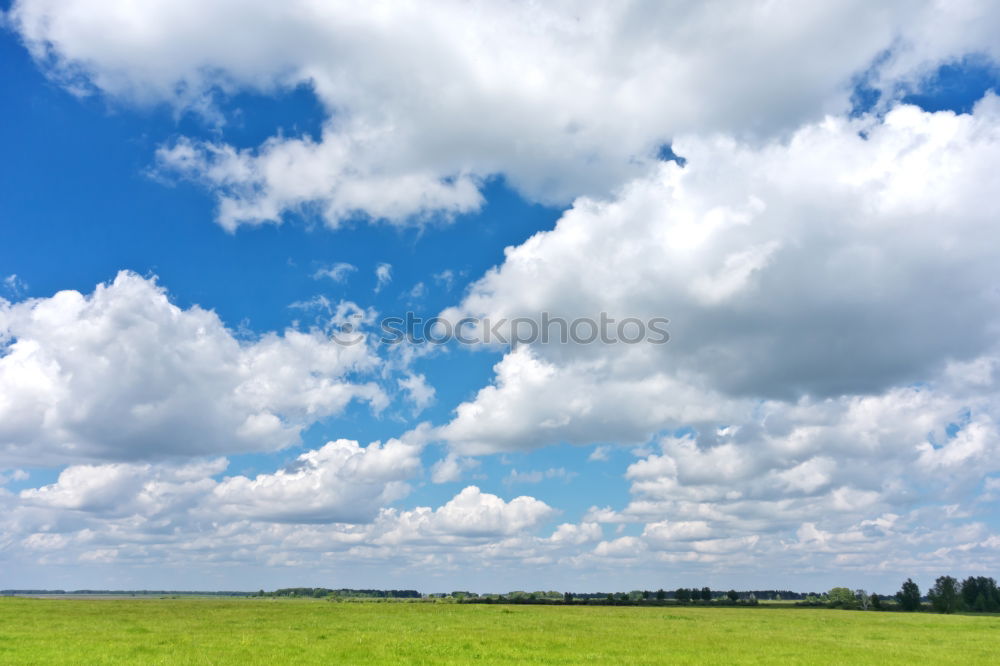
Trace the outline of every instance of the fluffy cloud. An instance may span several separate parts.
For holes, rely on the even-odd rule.
[[[237,150],[227,145],[194,143],[186,139],[157,151],[157,159],[161,169],[201,182],[219,194],[218,222],[230,232],[242,225],[281,221],[284,211],[304,209],[308,204],[320,203],[320,216],[331,226],[336,226],[342,221],[360,215],[402,224],[413,218],[424,220],[435,214],[458,214],[478,210],[483,202],[477,179],[465,174],[447,180],[433,172],[380,174],[371,162],[375,159],[370,149],[388,129],[373,136],[353,136],[346,138],[330,132],[319,143],[308,139],[271,139],[255,152]]]
[[[496,367],[496,381],[460,407],[441,433],[461,452],[476,453],[537,447],[550,442],[642,441],[661,428],[741,423],[761,399],[793,403],[804,396],[876,395],[914,382],[935,380],[951,360],[984,358],[994,352],[998,305],[994,224],[1000,205],[992,195],[1000,168],[1000,101],[988,94],[970,115],[926,113],[909,106],[896,107],[883,118],[830,119],[802,128],[787,140],[753,146],[727,138],[680,137],[676,144],[688,163],[662,165],[651,177],[634,181],[612,200],[579,200],[556,226],[507,251],[504,263],[474,284],[461,305],[444,313],[454,320],[468,315],[496,321],[547,314],[569,320],[607,314],[619,321],[627,317],[671,319],[669,344],[534,344],[509,352]]]
[[[496,376],[494,384],[481,389],[473,400],[459,405],[451,422],[439,428],[438,434],[462,454],[479,455],[504,451],[527,450],[562,441],[578,444],[609,441],[644,442],[652,433],[670,422],[699,423],[718,417],[727,400],[708,394],[648,365],[630,364],[631,370],[641,368],[647,373],[633,372],[616,376],[611,362],[605,360],[553,362],[540,357],[531,347],[522,347],[505,356],[494,368]]]
[[[622,559],[634,559],[642,555],[647,548],[646,543],[637,537],[625,536],[609,541],[602,541],[596,545],[593,552],[596,555],[603,558]]]
[[[416,475],[421,467],[419,456],[423,443],[417,432],[400,440],[390,440],[384,446],[377,442],[363,448],[355,441],[341,439],[329,443],[319,449],[301,454],[290,467],[271,474],[262,474],[251,480],[242,476],[226,478],[213,490],[213,503],[225,514],[253,519],[295,523],[320,522],[358,523],[371,521],[381,508],[407,495],[410,489],[406,480]]]
[[[401,512],[389,511],[381,519],[393,527],[378,539],[380,543],[395,543],[403,541],[427,539],[438,539],[442,537],[494,537],[511,535],[535,527],[556,514],[555,510],[540,500],[527,496],[519,496],[508,502],[495,495],[482,492],[477,486],[468,486],[448,502],[435,510],[425,507]]]
[[[705,539],[711,535],[711,529],[706,521],[673,521],[665,520],[645,525],[642,536],[648,541],[663,544],[669,544],[679,542],[686,542],[698,539]]]
[[[215,479],[225,471],[229,462],[222,458],[182,463],[114,463],[67,466],[53,484],[21,491],[18,496],[21,509],[67,511],[78,520],[86,517],[92,520],[127,519],[133,527],[151,524],[164,517],[188,530],[196,527],[199,521],[235,524],[243,521],[298,524],[371,524],[384,508],[405,496],[411,490],[406,481],[418,476],[422,470],[419,455],[425,441],[425,426],[383,443],[375,442],[363,447],[356,441],[340,439],[301,454],[287,467],[251,478],[240,475]]]
[[[184,310],[171,303],[155,281],[122,271],[111,284],[99,285],[91,295],[66,290],[53,296],[14,303],[0,300],[0,456],[5,464],[55,464],[104,459],[131,460],[279,449],[297,442],[302,427],[340,412],[352,400],[364,400],[378,410],[387,404],[386,394],[373,382],[355,383],[347,377],[374,371],[380,362],[365,345],[338,346],[318,330],[269,333],[252,342],[239,342],[213,312],[195,306]]]
[[[69,510],[109,518],[141,515],[147,521],[166,516],[172,519],[183,518],[179,513],[190,508],[201,500],[215,485],[210,477],[225,470],[227,463],[225,458],[179,465],[161,464],[114,463],[99,465],[74,465],[63,470],[55,483],[35,489],[25,489],[19,495],[22,506]]]
[[[586,522],[578,524],[566,523],[560,524],[550,538],[551,541],[558,543],[569,543],[577,545],[600,540],[603,534],[600,524],[596,522]]]
[[[585,9],[559,4],[448,3],[444,5],[311,3],[156,1],[137,7],[118,2],[18,0],[9,16],[38,62],[77,93],[100,90],[116,98],[141,104],[166,102],[219,118],[214,97],[248,89],[270,95],[300,84],[310,85],[328,114],[320,138],[275,136],[253,150],[183,138],[158,152],[162,167],[201,181],[219,195],[219,221],[227,228],[280,220],[286,211],[315,211],[332,226],[358,214],[404,224],[431,214],[470,212],[482,204],[479,188],[484,179],[497,173],[531,199],[562,203],[582,194],[599,194],[644,172],[662,144],[680,133],[698,131],[769,135],[848,107],[853,83],[860,78],[891,96],[916,85],[934,66],[972,54],[996,56],[996,5],[979,1],[946,8],[932,1],[874,6],[864,2],[692,4],[594,3]]]

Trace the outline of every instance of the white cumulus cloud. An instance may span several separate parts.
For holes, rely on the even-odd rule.
[[[1000,213],[1000,201],[991,194],[1000,184],[1000,102],[991,93],[978,103],[973,114],[928,113],[911,106],[896,107],[883,118],[829,119],[801,128],[787,139],[753,146],[727,137],[679,137],[675,146],[689,159],[684,167],[667,163],[608,200],[579,199],[550,232],[541,232],[506,253],[505,262],[472,285],[462,304],[443,313],[454,321],[466,315],[495,322],[547,314],[570,321],[606,313],[619,322],[628,317],[670,319],[667,344],[523,344],[496,364],[494,382],[459,407],[440,433],[464,454],[525,449],[565,440],[573,443],[642,442],[661,428],[738,423],[761,398],[780,401],[882,393],[913,382],[935,380],[952,360],[970,361],[994,353],[1000,298],[994,267],[1000,259],[994,221]],[[961,325],[929,325],[933,320]]]
[[[388,403],[385,393],[374,381],[356,383],[347,377],[375,371],[380,361],[364,344],[349,346],[335,344],[322,331],[289,329],[248,342],[237,340],[214,313],[196,306],[183,310],[170,302],[164,290],[153,280],[123,271],[111,283],[99,285],[91,295],[66,290],[47,298],[30,299],[14,304],[0,301],[0,459],[11,464],[51,464],[100,459],[131,460],[280,449],[298,442],[300,429],[323,418],[340,413],[351,400],[363,400],[379,410]]]
[[[362,448],[356,441],[342,439],[330,442],[321,448],[301,454],[291,466],[271,474],[261,474],[252,480],[243,476],[227,477],[213,490],[213,504],[224,514],[259,520],[299,523],[303,522],[346,523],[370,522],[381,508],[408,495],[410,487],[406,481],[418,473],[421,467],[419,455],[423,443],[418,441],[390,440],[383,445],[377,442]]]

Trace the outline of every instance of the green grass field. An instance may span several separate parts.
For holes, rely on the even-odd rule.
[[[306,600],[230,599],[41,599],[1,598],[0,603],[0,663],[162,664],[401,663],[533,662],[538,663],[782,663],[789,664],[885,663],[963,664],[1000,662],[1000,617],[862,612],[786,607],[731,608],[504,606],[433,603],[336,603]]]

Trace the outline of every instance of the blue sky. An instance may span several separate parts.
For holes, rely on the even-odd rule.
[[[244,23],[215,39],[229,3],[150,5],[128,17],[109,6],[27,0],[4,7],[0,119],[0,344],[0,538],[1,586],[245,588],[297,585],[497,589],[623,589],[698,585],[822,589],[836,583],[888,592],[900,577],[989,572],[997,563],[998,407],[993,211],[1000,124],[992,8],[942,17],[932,9],[858,19],[831,5],[825,28],[804,8],[792,36],[762,33],[732,47],[709,48],[731,28],[707,7],[701,22],[625,6],[547,39],[520,29],[527,13],[546,26],[556,10],[478,7],[415,18],[402,9],[385,22],[339,8],[303,24],[294,12],[252,2]],[[371,316],[473,317],[666,317],[671,321],[668,345],[416,346],[409,356],[369,339],[350,353],[337,346],[317,297],[371,311]],[[692,50],[669,26],[689,20],[706,33]],[[766,6],[750,3],[743,18],[770,26]],[[600,36],[602,57],[581,57],[581,45]],[[790,86],[763,74],[767,63],[781,63]],[[847,56],[831,46],[849,36],[858,48]],[[392,279],[380,285],[375,269],[389,264]],[[662,161],[670,143],[684,164]]]

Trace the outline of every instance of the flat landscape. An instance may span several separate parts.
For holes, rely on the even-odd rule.
[[[513,661],[539,663],[769,663],[802,664],[861,663],[992,664],[1000,662],[1000,616],[857,612],[776,605],[751,608],[527,606],[389,602],[335,602],[304,600],[246,599],[52,599],[2,598],[0,602],[0,663],[175,664],[353,663],[500,663]]]

